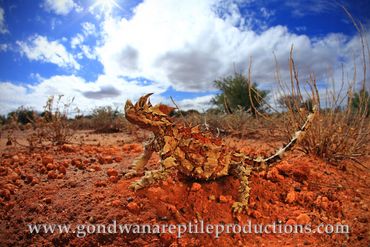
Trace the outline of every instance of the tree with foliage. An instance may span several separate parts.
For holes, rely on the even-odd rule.
[[[263,99],[268,95],[268,91],[263,90],[259,90],[256,83],[251,83],[247,77],[240,73],[236,73],[232,76],[226,77],[219,80],[214,81],[215,86],[222,92],[216,96],[210,101],[214,104],[221,108],[224,107],[225,111],[229,113],[233,112],[241,107],[246,111],[250,111],[255,116],[258,110],[262,110],[263,105]]]
[[[370,115],[370,99],[368,91],[364,90],[366,89],[361,89],[360,92],[354,94],[351,103],[352,109],[357,111],[361,111],[365,113],[367,117]]]
[[[21,124],[25,124],[30,123],[34,121],[34,117],[36,113],[33,109],[22,106],[15,111],[8,113],[8,119],[13,119],[17,121],[17,122]]]

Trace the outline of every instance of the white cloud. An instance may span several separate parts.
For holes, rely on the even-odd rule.
[[[252,29],[251,15],[242,16],[234,1],[204,0],[173,1],[169,0],[148,0],[138,5],[130,19],[120,18],[106,15],[98,28],[90,23],[83,23],[81,32],[70,40],[78,58],[86,57],[92,59],[98,58],[104,68],[104,73],[95,82],[87,82],[82,78],[74,76],[54,76],[50,78],[40,78],[35,86],[20,86],[6,82],[0,83],[0,103],[2,112],[22,104],[33,106],[38,109],[43,106],[48,95],[61,94],[76,97],[76,101],[81,109],[89,109],[98,105],[122,105],[127,98],[136,99],[144,93],[155,92],[153,103],[163,100],[158,94],[164,92],[171,86],[177,90],[190,91],[205,91],[213,89],[213,80],[233,73],[234,69],[246,72],[250,57],[252,57],[252,80],[258,82],[263,89],[269,89],[275,80],[274,52],[279,63],[282,80],[288,80],[289,76],[288,58],[291,46],[293,43],[295,61],[302,81],[313,71],[316,75],[318,80],[327,78],[328,67],[332,67],[335,78],[340,78],[341,73],[339,59],[345,66],[350,76],[353,69],[352,58],[358,56],[359,42],[358,37],[349,37],[339,34],[329,34],[325,37],[313,38],[306,35],[297,35],[286,27],[278,26],[262,28],[257,31]],[[54,63],[60,66],[78,69],[79,65],[59,41],[49,41],[44,36],[35,36],[26,42],[17,42],[22,51],[29,59]],[[213,94],[193,99],[185,99],[178,102],[182,109],[206,109]],[[97,42],[102,45],[95,47],[86,45],[87,36],[95,34],[100,37]],[[146,78],[157,83],[147,85],[136,81],[128,81],[121,78]],[[275,13],[259,9],[266,17]],[[21,97],[13,97],[6,100],[9,95],[18,95]],[[259,19],[252,22],[257,24]]]
[[[205,111],[209,108],[212,107],[211,100],[216,95],[213,95],[209,94],[211,95],[202,96],[190,99],[184,99],[178,102],[179,107],[181,110],[185,110],[196,109],[201,112]]]
[[[71,41],[71,47],[74,49],[78,46],[84,42],[85,37],[81,34],[78,34],[72,38]]]
[[[89,22],[85,22],[80,25],[82,26],[85,37],[90,35],[94,35],[96,31],[96,26],[92,23]]]
[[[92,59],[96,59],[96,55],[94,50],[90,47],[86,45],[83,45],[79,48],[81,48],[82,52],[86,58],[94,60]]]
[[[53,95],[57,96],[63,94],[68,99],[75,97],[74,105],[87,114],[94,108],[98,106],[103,106],[110,105],[118,108],[122,111],[126,99],[136,100],[144,94],[151,92],[155,93],[151,100],[154,103],[158,103],[163,100],[159,94],[164,92],[166,88],[158,84],[144,85],[138,81],[127,81],[121,78],[110,77],[105,75],[99,76],[97,80],[93,82],[88,82],[82,78],[77,76],[53,76],[49,78],[45,78],[35,75],[40,81],[34,85],[28,84],[18,85],[8,82],[0,82],[0,114],[5,114],[16,109],[22,105],[31,107],[38,111],[42,111],[48,97]]]
[[[0,44],[0,52],[3,52],[9,50],[10,48],[8,44]]]
[[[30,60],[45,62],[52,63],[64,68],[80,69],[80,65],[76,62],[72,55],[68,52],[64,46],[57,41],[48,41],[47,37],[42,36],[38,35],[33,35],[35,36],[30,37],[27,42],[19,41],[16,42],[20,49],[20,52],[25,55]]]
[[[72,11],[74,9],[78,12],[82,11],[82,8],[72,0],[45,0],[43,4],[44,9],[50,12],[53,12],[58,15],[66,15]]]
[[[70,45],[71,43],[71,48],[74,49],[78,48],[82,51],[77,54],[77,58],[81,59],[85,57],[89,59],[96,59],[95,48],[93,48],[85,44],[84,43],[89,36],[97,34],[96,33],[96,28],[94,24],[87,22],[85,22],[81,24],[82,28],[82,33],[78,33],[73,37],[71,39]]]
[[[4,34],[9,32],[5,24],[5,19],[4,15],[5,15],[3,8],[0,7],[0,34]]]
[[[192,91],[205,91],[213,88],[213,81],[223,76],[232,74],[234,69],[247,71],[250,56],[253,61],[252,65],[253,79],[260,84],[269,83],[275,80],[275,69],[274,52],[280,65],[283,79],[287,79],[289,75],[288,62],[291,45],[294,45],[294,57],[302,75],[307,75],[311,72],[315,72],[318,78],[322,78],[326,73],[329,66],[340,67],[337,56],[341,56],[342,63],[352,63],[352,53],[347,53],[350,38],[339,34],[330,34],[325,37],[313,39],[306,35],[297,35],[284,26],[275,26],[267,28],[262,32],[255,32],[246,24],[238,29],[242,22],[247,24],[248,20],[241,16],[232,1],[205,0],[200,2],[196,0],[180,1],[152,0],[146,1],[137,6],[131,19],[107,17],[102,24],[102,36],[104,37],[102,45],[96,49],[98,58],[104,67],[105,74],[117,76],[144,77],[161,82],[165,85],[172,86],[177,90]],[[264,14],[270,16],[274,13],[266,9],[261,10]]]

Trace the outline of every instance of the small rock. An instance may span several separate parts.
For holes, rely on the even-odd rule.
[[[48,179],[53,179],[57,178],[57,174],[53,171],[49,171],[48,174]]]
[[[117,177],[118,175],[118,171],[112,168],[109,168],[107,171],[107,175],[111,177],[112,176],[113,176]]]
[[[32,186],[38,184],[39,182],[40,181],[36,178],[33,178],[31,182],[31,184]]]
[[[61,165],[61,166],[58,167],[58,171],[63,174],[66,174],[66,168],[65,167]]]
[[[117,207],[121,205],[122,205],[121,201],[117,199],[118,200],[113,200],[111,204],[112,206]]]
[[[233,197],[229,196],[220,195],[219,200],[221,203],[226,203],[232,200],[232,198]]]
[[[54,160],[53,156],[49,155],[45,156],[42,158],[42,164],[45,166],[50,163],[53,163],[54,161]]]
[[[133,197],[128,197],[127,200],[127,202],[132,202],[134,200]]]
[[[127,208],[132,212],[138,212],[140,208],[139,208],[138,204],[134,202],[131,202],[127,204]]]
[[[13,162],[18,162],[20,160],[18,155],[14,155],[12,158]]]
[[[48,163],[46,167],[48,171],[49,170],[50,172],[50,170],[54,170],[55,169],[55,165],[52,163]]]
[[[309,216],[307,214],[303,213],[299,215],[296,219],[297,223],[300,225],[304,225],[308,224],[311,220]]]
[[[294,191],[290,191],[287,195],[285,201],[289,203],[292,203],[296,201],[297,199],[297,193]]]
[[[201,184],[197,183],[193,183],[191,189],[191,191],[199,191],[201,188],[202,187]]]

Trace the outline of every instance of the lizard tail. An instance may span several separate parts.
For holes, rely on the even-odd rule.
[[[251,158],[250,160],[256,163],[270,165],[280,160],[285,152],[291,150],[297,142],[298,140],[302,139],[305,134],[305,133],[312,123],[318,110],[318,105],[314,105],[312,109],[312,110],[307,117],[305,122],[294,134],[288,143],[281,148],[277,150],[274,154],[268,157],[263,158],[265,157]]]

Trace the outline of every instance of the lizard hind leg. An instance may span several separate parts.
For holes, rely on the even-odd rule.
[[[251,173],[252,169],[250,166],[238,165],[235,169],[236,174],[238,177],[240,181],[239,194],[239,201],[235,202],[232,206],[232,209],[234,213],[240,213],[245,210],[246,211],[248,210],[248,206],[250,190],[251,190],[249,186],[249,177]]]

